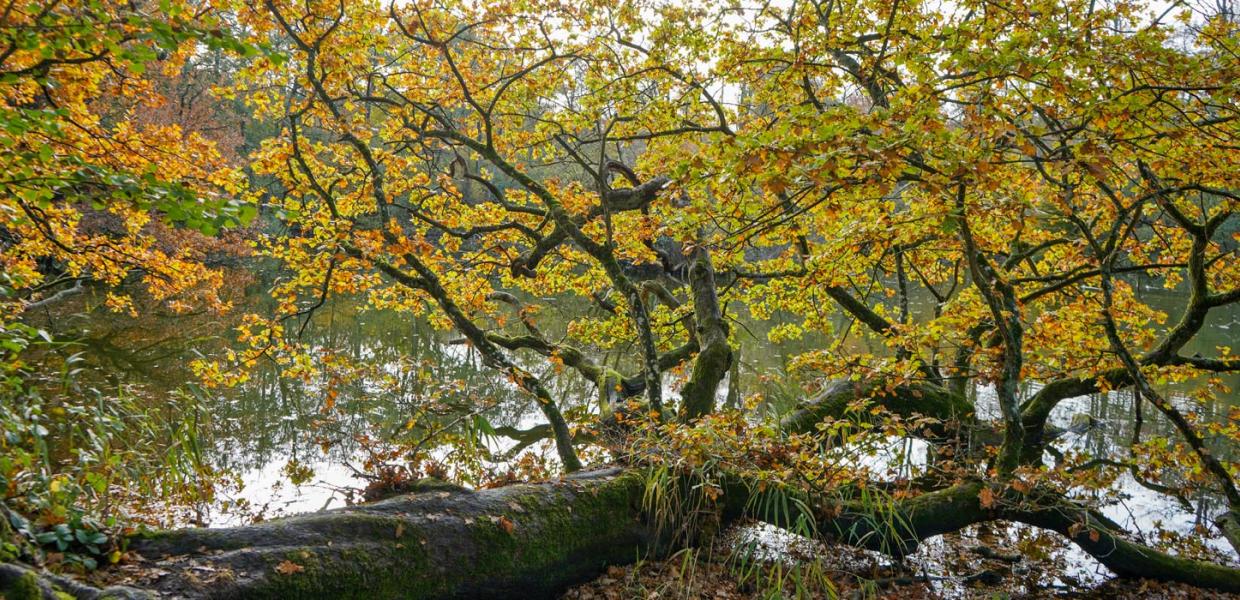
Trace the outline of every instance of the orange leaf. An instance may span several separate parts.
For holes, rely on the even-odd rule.
[[[511,520],[501,515],[498,519],[497,523],[504,532],[508,534],[512,534],[514,530],[515,526]]]
[[[985,509],[991,508],[994,504],[994,496],[992,491],[988,488],[983,488],[979,493],[979,499],[981,507]]]
[[[292,574],[304,572],[305,568],[288,560],[284,560],[275,567],[275,570],[282,575],[292,575]]]

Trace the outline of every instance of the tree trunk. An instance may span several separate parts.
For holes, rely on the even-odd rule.
[[[767,487],[759,491],[743,482],[734,481],[725,486],[726,512],[734,517],[743,514],[783,528],[803,529],[805,523],[812,523],[818,535],[838,542],[900,556],[914,552],[922,541],[975,524],[993,521],[1017,522],[1058,532],[1120,577],[1144,578],[1182,583],[1230,592],[1240,592],[1240,569],[1208,562],[1177,557],[1125,539],[1117,525],[1098,513],[1085,509],[1054,494],[1021,494],[974,481],[919,495],[886,507],[835,499],[807,498],[800,494]],[[989,487],[991,491],[988,501],[983,507],[982,492]],[[780,509],[754,512],[754,507],[769,507],[774,504]]]
[[[851,417],[860,420],[874,420],[875,416],[865,409],[850,415],[848,406],[861,398],[872,398],[875,404],[898,416],[907,418],[917,414],[940,420],[939,424],[932,428],[932,436],[948,436],[957,431],[960,425],[972,425],[975,421],[972,404],[965,397],[951,392],[941,386],[917,382],[889,387],[881,381],[865,382],[838,381],[830,384],[812,398],[784,417],[780,427],[790,433],[812,433],[816,426],[827,418],[842,419]]]
[[[682,411],[684,419],[691,420],[714,412],[716,395],[719,384],[726,375],[733,359],[733,352],[728,343],[728,329],[718,297],[714,271],[709,254],[705,247],[697,246],[690,254],[689,276],[693,298],[696,334],[701,350],[694,362],[691,374],[682,391]]]

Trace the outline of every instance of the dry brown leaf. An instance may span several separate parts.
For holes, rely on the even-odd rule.
[[[994,504],[994,493],[988,488],[983,488],[979,493],[979,499],[981,507],[985,509],[991,508]]]
[[[500,516],[498,519],[497,523],[499,526],[505,533],[512,534],[514,530],[515,526],[513,522],[506,517]]]
[[[275,570],[282,575],[292,575],[292,574],[304,572],[305,568],[302,566],[285,559],[275,567]]]

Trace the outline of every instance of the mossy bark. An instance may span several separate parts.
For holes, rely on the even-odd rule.
[[[832,498],[813,498],[773,487],[754,491],[742,482],[733,482],[725,487],[728,510],[735,516],[745,515],[785,528],[803,529],[810,522],[818,535],[838,542],[901,556],[915,551],[922,541],[975,524],[993,521],[1016,522],[1058,532],[1120,577],[1143,578],[1184,583],[1200,587],[1230,592],[1240,592],[1240,569],[1208,562],[1177,557],[1126,539],[1117,525],[1100,514],[1086,509],[1055,494],[1026,495],[978,481],[971,481],[893,503],[863,502],[847,496]],[[773,505],[779,506],[779,510],[760,510]],[[983,489],[990,491],[984,506]]]
[[[1006,503],[997,509],[995,518],[1015,521],[1058,532],[1119,576],[1179,582],[1201,587],[1240,594],[1240,569],[1208,562],[1174,556],[1128,540],[1114,530],[1101,515],[1081,509],[1066,502],[1055,502],[1028,507]]]
[[[154,583],[157,591],[206,598],[345,598],[466,598],[549,597],[570,585],[594,577],[608,565],[628,563],[657,549],[652,531],[639,516],[643,483],[635,474],[614,471],[590,473],[558,483],[512,486],[484,491],[441,491],[404,496],[373,504],[291,518],[243,528],[165,532],[134,544],[141,555],[157,560],[166,555],[180,558],[161,561],[171,573]],[[204,565],[229,574],[203,587],[200,567]]]
[[[610,368],[602,368],[596,381],[600,415],[607,416],[613,412],[614,408],[624,397],[623,376],[615,370]]]
[[[880,381],[866,382],[838,381],[831,384],[786,416],[781,423],[782,428],[789,433],[808,433],[827,418],[869,420],[876,418],[867,410],[850,413],[849,407],[859,399],[868,398],[892,414],[906,418],[917,414],[939,420],[929,433],[937,437],[947,436],[957,431],[959,425],[974,423],[973,405],[964,397],[940,386],[919,382],[889,386]]]
[[[551,598],[569,586],[595,577],[607,567],[665,554],[670,548],[647,518],[646,479],[637,469],[586,472],[559,482],[476,491],[440,487],[371,504],[311,514],[240,528],[165,531],[132,541],[151,577],[128,581],[128,586],[99,590],[13,565],[0,565],[0,594],[13,598],[83,599],[161,597],[210,598]],[[744,516],[815,536],[900,556],[914,551],[923,540],[987,521],[1018,522],[1059,532],[1118,575],[1181,582],[1212,589],[1240,592],[1240,569],[1172,556],[1125,539],[1116,524],[1055,494],[1027,495],[976,480],[896,502],[861,502],[859,495],[811,496],[773,486],[757,486],[736,478],[724,482],[722,505],[716,522],[722,526]]]
[[[149,592],[121,586],[116,586],[103,589],[92,588],[63,577],[39,572],[26,566],[15,563],[0,563],[0,599],[12,600],[135,600],[150,598],[154,596]]]
[[[151,577],[135,579],[128,584],[159,597],[206,598],[550,598],[570,586],[594,578],[609,565],[626,564],[659,552],[660,545],[641,508],[644,481],[637,473],[615,469],[582,473],[558,482],[516,485],[476,492],[449,488],[401,496],[375,503],[299,516],[238,528],[163,531],[132,540],[132,547],[143,559]],[[98,591],[73,593],[73,597],[98,597]]]
[[[1240,553],[1240,514],[1235,510],[1230,510],[1216,518],[1216,523],[1225,537],[1237,553]]]
[[[689,279],[693,297],[695,332],[701,350],[694,362],[692,372],[682,391],[682,415],[684,419],[691,420],[714,412],[717,388],[727,374],[733,358],[733,352],[728,342],[728,329],[718,297],[714,271],[709,254],[705,247],[696,246],[690,256]]]

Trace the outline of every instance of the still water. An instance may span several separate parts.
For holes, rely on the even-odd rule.
[[[233,314],[175,315],[143,310],[140,317],[118,315],[101,308],[102,298],[88,295],[27,317],[60,339],[77,339],[101,385],[128,386],[158,402],[183,402],[184,418],[193,420],[205,460],[220,472],[230,474],[232,484],[219,487],[216,499],[192,508],[189,520],[200,525],[223,526],[343,505],[368,483],[358,475],[377,463],[401,460],[399,456],[375,455],[376,448],[412,447],[433,432],[460,431],[482,443],[463,457],[451,445],[419,447],[423,454],[445,461],[474,465],[473,473],[503,474],[510,439],[486,435],[493,428],[508,426],[524,429],[542,423],[542,418],[513,387],[479,364],[477,355],[455,341],[452,332],[436,331],[423,321],[387,311],[370,310],[349,299],[334,299],[319,309],[301,332],[300,341],[321,356],[335,356],[365,367],[337,366],[337,381],[329,386],[323,380],[297,381],[278,376],[280,368],[269,360],[260,362],[246,382],[227,390],[184,384],[196,380],[187,365],[196,358],[217,358],[235,344],[237,317],[246,309],[260,314],[271,305],[266,292],[275,274],[256,268],[233,289]],[[1191,498],[1189,507],[1142,487],[1125,473],[1108,491],[1098,492],[1107,515],[1137,532],[1150,532],[1157,525],[1187,536],[1221,509],[1220,499],[1204,494]],[[1117,392],[1076,398],[1059,405],[1051,420],[1067,428],[1077,415],[1089,414],[1100,426],[1059,439],[1056,446],[1116,459],[1125,458],[1135,418],[1131,394]],[[813,340],[771,344],[765,332],[780,322],[739,322],[741,334],[752,339],[741,358],[740,389],[743,394],[762,393],[774,409],[786,408],[800,393],[783,372],[792,357],[814,345]],[[595,391],[577,375],[556,376],[544,360],[534,359],[526,365],[547,380],[566,411],[588,411]],[[1188,352],[1212,355],[1217,345],[1234,345],[1240,330],[1240,306],[1216,310]],[[1189,385],[1164,389],[1175,402],[1206,420],[1225,421],[1238,400],[1234,391],[1205,405],[1188,398]],[[568,305],[538,316],[548,332],[556,336],[589,307]],[[913,440],[894,440],[889,454],[874,459],[915,467],[925,456]],[[1085,556],[1060,548],[1060,559],[1081,579],[1096,580],[1099,567]],[[1143,436],[1175,436],[1173,428],[1152,409],[1145,407]],[[1150,291],[1142,298],[1171,313],[1184,300],[1174,293]],[[991,391],[983,387],[973,390],[981,417],[998,416]],[[615,348],[603,356],[604,362],[626,364],[636,348]],[[1235,560],[1234,552],[1221,539],[1206,539],[1207,544]],[[555,453],[544,445],[530,447],[552,461]],[[1234,461],[1237,448],[1214,449]],[[1170,471],[1162,474],[1172,481],[1180,475]],[[1227,381],[1233,391],[1240,381]],[[666,392],[674,398],[674,384]]]

